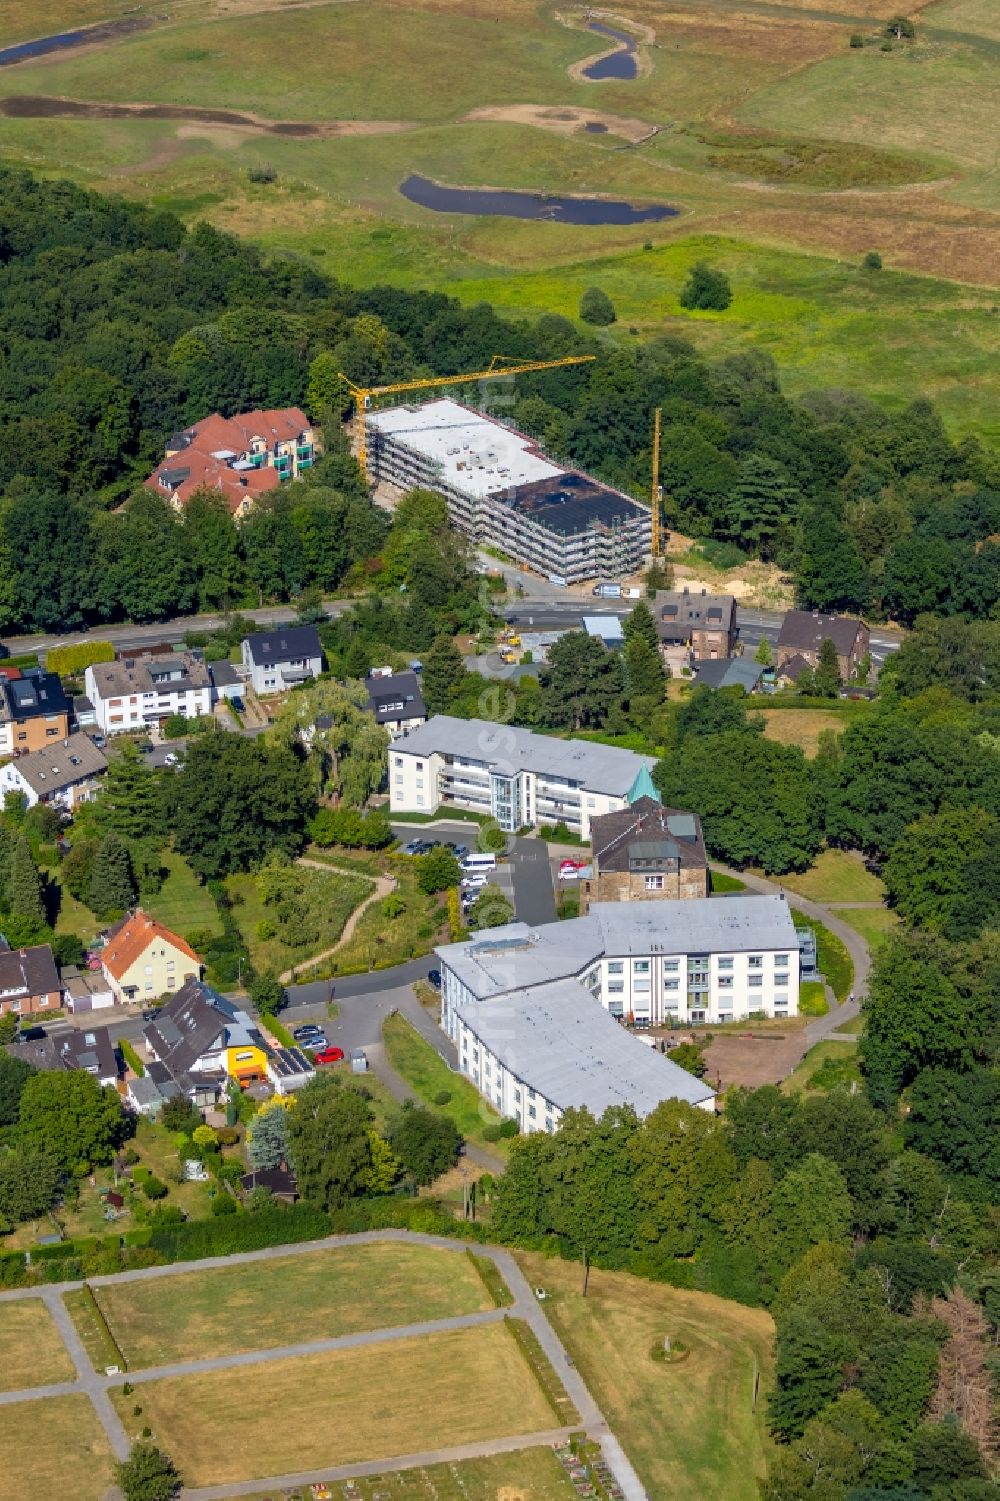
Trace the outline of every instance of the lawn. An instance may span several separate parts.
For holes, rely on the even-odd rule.
[[[81,1395],[68,1395],[8,1406],[4,1410],[4,1420],[0,1428],[0,1501],[50,1501],[59,1496],[77,1501],[105,1501],[113,1476],[111,1451],[88,1397]]]
[[[838,1001],[843,1002],[854,986],[854,969],[849,953],[842,941],[823,924],[796,910],[793,915],[796,925],[809,927],[815,932],[817,941],[817,968],[830,985]]]
[[[438,938],[443,918],[438,915],[444,904],[444,897],[428,897],[418,886],[415,862],[407,857],[397,857],[386,861],[386,871],[397,879],[397,892],[405,902],[404,911],[390,918],[386,917],[382,902],[375,902],[362,914],[351,938],[337,953],[332,963],[332,972],[336,976],[377,968],[387,968],[430,952]]]
[[[494,1306],[475,1267],[464,1256],[417,1245],[382,1243],[303,1254],[136,1282],[112,1282],[95,1288],[100,1306],[132,1369],[199,1358],[208,1350],[218,1355],[278,1346],[465,1314]]]
[[[221,934],[222,927],[214,901],[210,893],[197,879],[184,857],[174,851],[165,851],[161,857],[161,862],[167,874],[160,892],[143,900],[151,914],[171,930],[186,938],[192,933],[206,930],[215,935]]]
[[[499,1124],[501,1119],[470,1081],[451,1069],[429,1043],[425,1041],[404,1017],[397,1015],[387,1019],[383,1026],[383,1038],[389,1063],[428,1105],[451,1118],[464,1137],[483,1143],[485,1127]],[[490,1149],[502,1154],[508,1149],[507,1140],[489,1143]],[[437,1104],[437,1098],[447,1092],[450,1097],[446,1104]]]
[[[85,946],[91,943],[96,937],[101,925],[95,915],[82,903],[76,900],[62,884],[58,867],[47,872],[49,879],[59,887],[59,908],[55,928],[56,935],[72,935],[78,937]]]
[[[798,746],[809,759],[817,754],[822,733],[830,732],[839,735],[847,726],[849,719],[835,710],[819,709],[777,709],[762,710],[765,723],[765,736],[781,744]]]
[[[711,891],[715,894],[735,893],[747,890],[746,883],[738,878],[713,869],[711,871]]]
[[[806,1017],[815,1018],[825,1016],[828,1011],[828,1004],[823,983],[818,981],[803,981],[800,986],[799,1005],[799,1014]]]
[[[869,949],[873,956],[885,939],[898,925],[898,918],[896,912],[884,907],[866,909],[856,909],[842,908],[837,911],[838,918],[856,930],[868,944]]]
[[[587,1299],[580,1297],[580,1267],[526,1252],[518,1257],[532,1285],[546,1289],[545,1310],[640,1475],[648,1495],[659,1501],[688,1501],[692,1497],[755,1501],[768,1445],[764,1396],[771,1380],[773,1327],[769,1314],[703,1294],[667,1288],[623,1274],[591,1270]],[[667,1335],[688,1345],[689,1357],[674,1365],[653,1362],[650,1351]],[[755,1414],[750,1404],[755,1361],[761,1376],[761,1394]]]
[[[780,1086],[784,1093],[797,1094],[807,1090],[826,1091],[836,1087],[847,1087],[860,1080],[860,1072],[857,1065],[857,1044],[846,1041],[827,1040],[818,1044],[808,1051],[799,1064]]]
[[[348,1491],[344,1482],[329,1484],[333,1501],[375,1501],[376,1497],[399,1501],[578,1501],[578,1494],[550,1447],[544,1446],[455,1463],[435,1465],[365,1477],[352,1481]],[[273,1501],[273,1493],[256,1492],[242,1501]]]
[[[116,1392],[114,1399],[130,1431],[148,1423],[156,1443],[182,1459],[185,1481],[194,1486],[240,1481],[458,1445],[484,1439],[551,1428],[555,1422],[539,1385],[531,1376],[512,1336],[501,1322],[485,1326],[259,1364],[233,1371],[163,1379],[142,1384],[128,1398]],[[143,1407],[139,1417],[133,1415],[134,1404]]]
[[[0,1301],[0,1342],[6,1374],[0,1373],[0,1390],[7,1391],[52,1384],[75,1379],[75,1369],[46,1305],[39,1298],[13,1301]]]
[[[296,865],[293,877],[300,889],[305,928],[312,935],[307,942],[293,943],[288,941],[278,923],[276,906],[264,904],[258,891],[257,878],[249,874],[230,875],[225,885],[233,899],[232,911],[247,946],[252,964],[259,970],[266,969],[281,973],[308,960],[336,944],[351,913],[372,892],[372,881],[362,876],[347,876]]]
[[[880,878],[867,870],[862,856],[857,852],[834,849],[821,851],[808,871],[781,876],[781,885],[806,898],[821,904],[832,904],[856,902],[882,902],[886,889]]]

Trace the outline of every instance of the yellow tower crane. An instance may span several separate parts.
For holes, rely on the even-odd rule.
[[[593,361],[594,355],[580,355],[551,360],[529,361],[518,361],[501,356],[494,356],[488,369],[459,375],[404,381],[373,387],[358,386],[344,375],[340,374],[355,401],[354,417],[357,461],[368,480],[367,447],[365,415],[371,406],[373,398],[412,391],[466,383],[474,380],[500,377],[560,368]]]
[[[662,410],[657,408],[654,415],[654,427],[652,459],[651,508],[652,515],[651,548],[651,556],[655,559],[660,557],[662,545],[661,530],[662,488],[659,482]]]

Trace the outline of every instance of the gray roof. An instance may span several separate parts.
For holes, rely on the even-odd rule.
[[[757,686],[764,670],[762,665],[744,657],[738,658],[704,659],[694,664],[695,680],[698,685],[705,685],[713,689],[733,687],[741,687],[747,693],[752,693]]]
[[[429,755],[438,752],[476,761],[513,772],[520,770],[566,778],[588,790],[615,796],[626,796],[644,767],[650,770],[657,764],[654,757],[640,755],[629,750],[576,739],[563,740],[531,732],[526,729],[478,719],[461,719],[448,715],[436,715],[394,743],[391,754]]]
[[[688,640],[693,630],[717,629],[729,632],[732,627],[736,600],[732,595],[710,594],[705,591],[693,592],[685,589],[680,591],[658,591],[653,602],[653,612],[661,639]]]
[[[853,617],[796,610],[786,612],[779,634],[778,647],[803,652],[818,652],[824,639],[832,640],[839,655],[847,656],[854,646],[859,631],[863,629],[863,622]]]
[[[199,980],[191,979],[159,1010],[155,1020],[147,1024],[143,1034],[159,1061],[186,1092],[187,1086],[183,1081],[196,1062],[207,1053],[230,1042],[239,1045],[249,1038],[255,1045],[266,1049],[262,1039],[250,1023],[247,1014]]]
[[[215,686],[242,684],[242,680],[234,665],[225,658],[208,664],[210,675]]]
[[[42,996],[60,992],[59,974],[51,947],[47,944],[12,951],[7,945],[0,926],[0,992],[7,998]]]
[[[370,676],[364,681],[368,696],[368,707],[374,714],[378,724],[391,723],[401,719],[426,718],[427,711],[422,696],[420,680],[414,671],[406,671],[386,676]]]
[[[600,872],[628,871],[631,858],[657,858],[640,853],[640,847],[650,843],[657,844],[672,843],[674,847],[669,858],[676,858],[685,869],[707,864],[700,822],[694,814],[680,810],[664,807],[653,798],[645,796],[638,799],[628,808],[602,815],[591,820],[591,840],[595,861]]]
[[[192,652],[178,652],[168,657],[148,653],[129,656],[119,661],[95,664],[90,670],[100,699],[138,693],[147,693],[164,688],[170,691],[184,691],[210,686],[209,670],[203,660]]]
[[[114,1045],[105,1026],[96,1026],[92,1029],[75,1030],[17,1046],[17,1054],[38,1069],[46,1071],[60,1070],[65,1071],[86,1070],[102,1081],[115,1080],[118,1075],[118,1065]]]
[[[665,1099],[680,1099],[695,1105],[713,1099],[714,1089],[638,1040],[610,1016],[576,980],[562,980],[529,990],[517,990],[488,1003],[457,1004],[455,1010],[490,1052],[524,1083],[560,1109],[587,1107],[598,1118],[609,1106],[630,1105],[643,1117]]]
[[[251,660],[257,666],[278,665],[300,659],[322,658],[322,648],[315,626],[288,626],[269,632],[252,633],[245,638]]]
[[[95,746],[91,738],[82,732],[76,732],[64,739],[21,757],[14,764],[17,771],[37,794],[42,796],[63,790],[107,770],[107,761],[102,751]]]
[[[152,1077],[148,1076],[134,1077],[128,1081],[127,1090],[137,1107],[141,1108],[154,1105],[164,1098]]]

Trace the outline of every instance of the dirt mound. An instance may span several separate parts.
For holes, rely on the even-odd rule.
[[[565,134],[572,134],[585,131],[592,133],[597,126],[601,132],[617,136],[631,144],[635,144],[656,134],[658,127],[645,120],[617,115],[585,108],[563,107],[556,109],[534,104],[508,105],[477,108],[464,117],[466,121],[490,121],[529,125]]]

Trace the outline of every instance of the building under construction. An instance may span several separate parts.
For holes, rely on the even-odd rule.
[[[369,474],[374,483],[385,483],[404,490],[419,487],[435,490],[446,498],[452,523],[477,543],[498,548],[513,559],[554,580],[569,583],[596,578],[619,578],[638,571],[651,550],[651,517],[649,508],[577,471],[562,469],[545,458],[536,441],[449,398],[366,413]]]

